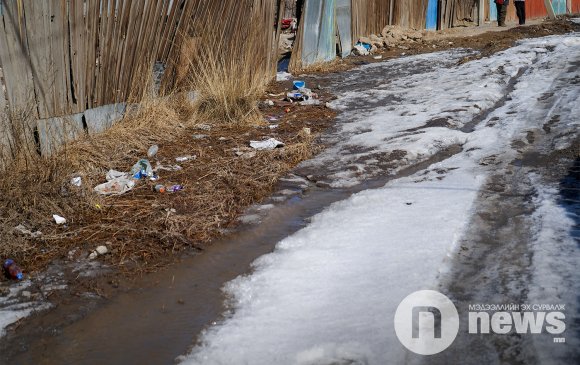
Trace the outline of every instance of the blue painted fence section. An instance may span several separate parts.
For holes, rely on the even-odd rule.
[[[555,14],[560,15],[565,14],[567,13],[566,9],[567,3],[566,5],[566,0],[552,0],[552,3]]]
[[[437,20],[438,4],[438,0],[429,0],[427,8],[426,21],[426,29],[429,30],[436,30],[437,28]]]
[[[335,8],[336,0],[326,0],[312,1],[306,1],[305,7],[304,20],[304,33],[302,51],[302,62],[303,66],[308,66],[318,62],[332,61],[336,56],[335,41],[335,36],[336,32],[335,25],[336,21],[335,14]]]
[[[490,21],[497,21],[497,8],[495,3],[494,0],[489,0],[490,6]]]

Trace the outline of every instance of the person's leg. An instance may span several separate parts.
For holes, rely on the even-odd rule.
[[[520,6],[524,3],[521,1],[516,1],[514,2],[516,9],[516,14],[518,18],[519,22],[520,25],[524,24],[523,23],[522,6]]]
[[[524,25],[526,21],[526,14],[525,5],[525,1],[521,1],[521,9],[522,17],[520,21],[520,25]]]
[[[502,26],[501,13],[501,12],[503,5],[498,4],[496,3],[497,16],[498,26]]]
[[[515,1],[514,3],[516,10],[516,14],[518,18],[520,24],[522,23],[521,6],[521,2],[519,1]]]
[[[499,22],[499,26],[505,26],[505,22],[507,14],[507,7],[505,4],[501,4],[503,5],[500,5],[500,10],[498,15],[499,19],[498,24]]]

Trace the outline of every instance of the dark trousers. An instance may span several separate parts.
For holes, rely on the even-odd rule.
[[[505,21],[507,13],[507,5],[505,4],[497,4],[496,2],[497,11],[498,25],[501,26],[505,25]]]
[[[515,4],[517,16],[519,20],[519,24],[522,25],[524,25],[526,20],[525,7],[525,1],[515,1],[514,4]]]

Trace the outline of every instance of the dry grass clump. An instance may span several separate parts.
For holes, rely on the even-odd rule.
[[[310,74],[325,73],[337,72],[349,69],[350,65],[341,58],[337,57],[330,61],[324,61],[316,62],[308,66],[302,68],[298,70],[292,70],[293,72],[298,73],[306,73]]]
[[[197,91],[196,106],[198,118],[216,123],[235,124],[259,124],[262,119],[258,109],[258,101],[273,77],[264,48],[262,30],[259,25],[251,21],[238,23],[236,29],[227,33],[210,25],[202,26],[202,30],[190,47],[191,51],[189,62],[190,88]]]

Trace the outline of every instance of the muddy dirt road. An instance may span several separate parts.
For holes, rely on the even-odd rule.
[[[161,273],[148,275],[128,290],[107,301],[89,296],[67,302],[44,314],[31,317],[4,338],[0,348],[3,362],[23,364],[116,364],[139,363],[171,364],[178,355],[184,363],[238,364],[361,364],[412,363],[567,364],[579,360],[578,274],[580,209],[578,169],[579,164],[580,35],[570,34],[522,41],[515,47],[480,59],[474,50],[456,49],[411,56],[363,66],[346,72],[306,79],[308,83],[321,83],[338,96],[331,106],[340,111],[336,126],[326,134],[327,150],[298,168],[280,184],[277,194],[247,212],[245,229]],[[470,304],[517,303],[566,304],[566,344],[554,343],[551,335],[471,335],[462,320],[457,340],[445,351],[428,359],[404,349],[393,330],[393,318],[400,300],[419,289],[437,289],[452,299],[463,321]]]

